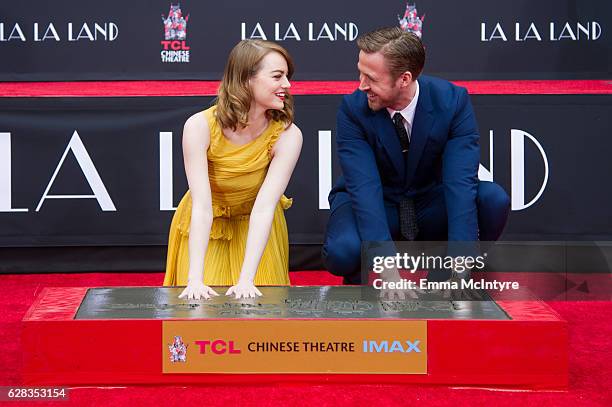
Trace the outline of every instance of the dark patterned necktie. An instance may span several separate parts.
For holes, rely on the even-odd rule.
[[[400,227],[400,231],[402,235],[406,240],[411,241],[417,240],[416,239],[419,231],[417,222],[416,211],[415,207],[414,200],[409,198],[404,198],[400,203],[399,207]]]
[[[399,138],[403,154],[404,153],[408,152],[410,142],[408,133],[404,125],[404,120],[400,112],[396,112],[393,117],[394,127],[395,125],[396,132]]]
[[[400,231],[405,240],[414,241],[418,234],[418,229],[415,206],[412,199],[407,198],[400,201],[399,209]],[[394,124],[405,159],[409,148],[410,138],[404,124],[404,120],[400,112],[396,112],[393,117]]]

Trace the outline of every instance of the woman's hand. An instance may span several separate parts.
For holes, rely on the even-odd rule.
[[[215,296],[220,295],[213,290],[213,289],[206,285],[201,281],[190,281],[178,298],[182,298],[198,300],[201,298],[208,299]]]
[[[249,282],[239,282],[235,286],[230,287],[226,293],[226,297],[227,296],[235,295],[235,299],[245,298],[255,298],[263,294],[257,289],[253,283]]]

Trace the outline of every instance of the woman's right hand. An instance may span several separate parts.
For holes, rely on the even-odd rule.
[[[185,298],[188,300],[192,299],[197,300],[201,298],[208,299],[215,296],[218,296],[219,294],[215,292],[212,288],[206,285],[201,281],[189,281],[188,284],[179,296],[178,298]]]

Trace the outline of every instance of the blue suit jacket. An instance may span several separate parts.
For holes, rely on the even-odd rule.
[[[473,110],[466,90],[447,81],[422,75],[418,78],[419,94],[411,135],[411,141],[406,166],[393,123],[386,108],[376,112],[368,107],[366,94],[358,90],[344,97],[337,115],[337,150],[343,174],[337,181],[329,196],[331,211],[350,199],[360,235],[362,241],[389,241],[391,237],[384,206],[386,202],[397,204],[404,197],[413,197],[425,193],[438,184],[443,183],[448,219],[448,241],[475,241],[478,235],[476,200],[478,184],[479,148],[479,135]],[[339,193],[345,190],[349,195]]]

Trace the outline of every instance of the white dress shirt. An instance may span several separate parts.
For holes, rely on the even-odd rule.
[[[410,142],[411,136],[411,132],[415,114],[418,99],[419,95],[419,84],[416,80],[416,89],[415,94],[409,105],[399,112],[402,116],[404,120],[404,125],[407,131]],[[397,111],[391,108],[387,108],[387,109],[392,119]]]

